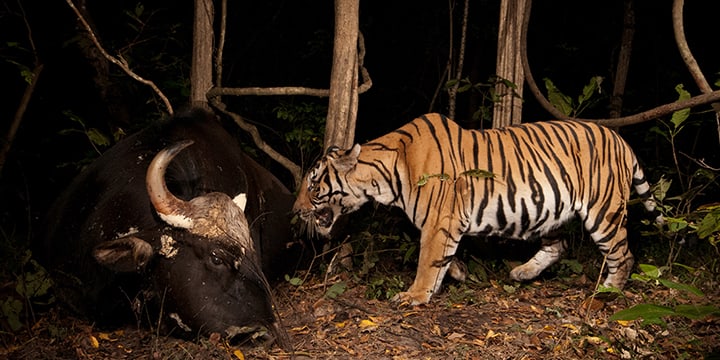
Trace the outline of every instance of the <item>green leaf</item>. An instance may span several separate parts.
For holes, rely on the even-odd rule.
[[[298,286],[302,285],[303,282],[302,279],[301,279],[297,277],[292,277],[292,278],[288,275],[286,273],[284,277],[287,282],[294,286]]]
[[[326,292],[325,296],[333,299],[342,294],[346,291],[347,285],[345,282],[339,282],[337,283],[332,285]]]
[[[457,91],[458,93],[462,93],[467,91],[471,89],[472,88],[472,84],[471,83],[467,83],[462,86],[458,87]]]
[[[664,217],[665,221],[668,226],[668,230],[672,232],[678,232],[688,227],[688,222],[685,220],[680,218]]]
[[[685,109],[679,110],[673,113],[671,120],[672,123],[677,130],[682,124],[689,116],[690,112],[690,107]],[[678,101],[686,100],[690,98],[690,94],[684,88],[683,84],[680,84],[675,87],[676,92],[679,94]]]
[[[610,286],[609,287],[602,284],[599,284],[597,290],[598,293],[614,293],[622,295],[622,291],[616,287]]]
[[[511,81],[507,79],[501,79],[500,82],[505,86],[511,89],[516,90],[517,90],[517,85]]]
[[[581,274],[583,271],[583,266],[579,261],[572,259],[562,259],[561,261],[560,259],[560,264],[567,266],[570,271],[575,274]]]
[[[558,109],[565,115],[571,115],[573,108],[572,100],[570,97],[565,95],[556,88],[550,79],[546,78],[544,80],[546,88],[548,92],[548,100]]]
[[[427,184],[428,179],[428,175],[427,174],[423,174],[420,179],[419,179],[417,184],[419,188]]]
[[[657,279],[660,283],[669,288],[680,290],[692,293],[698,296],[704,296],[703,292],[695,287],[690,285],[679,283],[666,279]]]
[[[20,319],[20,313],[22,312],[23,308],[22,302],[16,299],[12,298],[7,298],[4,302],[0,303],[0,310],[5,318],[12,331],[16,331],[20,329],[23,325]]]
[[[646,275],[649,277],[656,279],[660,277],[661,273],[660,269],[657,267],[653,265],[647,264],[639,264],[638,266],[641,271]]]
[[[99,130],[95,128],[91,128],[87,130],[87,135],[93,144],[101,146],[109,146],[110,142],[108,138]]]
[[[405,251],[403,258],[403,264],[406,264],[414,258],[417,249],[416,245],[412,244],[413,245],[409,245]]]
[[[588,84],[584,86],[582,94],[578,98],[578,103],[581,104],[590,99],[600,87],[600,86],[604,78],[600,76],[596,76],[591,78]]]
[[[679,305],[675,307],[675,312],[679,315],[683,316],[690,319],[701,319],[711,315],[720,315],[720,308],[710,305]]]
[[[720,230],[720,212],[717,208],[715,210],[705,215],[698,226],[697,230],[697,234],[700,239],[706,238],[710,236],[714,233]]]
[[[659,201],[663,201],[665,199],[667,191],[668,191],[672,183],[672,179],[668,180],[663,177],[661,177],[657,183],[652,187],[652,193],[655,198]]]
[[[649,277],[649,276],[633,273],[630,278],[633,280],[639,280],[637,281],[647,282],[655,279]]]
[[[654,319],[658,319],[664,316],[672,315],[676,314],[675,310],[671,308],[652,304],[639,304],[630,308],[619,311],[609,317],[609,321],[624,320],[635,320],[640,318],[648,320]]]

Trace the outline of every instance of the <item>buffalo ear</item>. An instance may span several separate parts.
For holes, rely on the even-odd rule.
[[[142,269],[148,262],[154,254],[152,246],[147,242],[137,237],[131,235],[99,244],[93,250],[93,255],[100,264],[114,271],[121,272],[133,272]]]

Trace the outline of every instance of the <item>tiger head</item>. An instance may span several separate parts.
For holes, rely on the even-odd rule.
[[[357,144],[350,149],[341,149],[335,146],[330,147],[322,158],[309,170],[300,186],[293,210],[305,223],[307,232],[311,235],[318,234],[324,237],[329,237],[333,225],[340,215],[354,211],[369,200],[365,193],[358,186],[356,182],[356,172],[361,146]]]

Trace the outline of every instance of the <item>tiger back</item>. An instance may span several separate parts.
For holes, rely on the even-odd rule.
[[[532,279],[561,258],[567,244],[552,231],[577,216],[606,259],[608,272],[604,285],[623,288],[633,265],[633,257],[628,248],[626,227],[627,207],[632,185],[648,210],[653,211],[655,205],[643,173],[631,148],[616,132],[593,123],[569,121],[548,121],[480,131],[463,129],[445,116],[433,113],[424,115],[381,137],[350,149],[330,148],[327,153],[308,173],[300,188],[294,209],[313,232],[328,236],[338,217],[356,210],[366,202],[373,201],[401,208],[421,231],[418,267],[414,282],[406,292],[399,293],[393,300],[414,304],[427,303],[440,286],[463,235],[495,235],[517,239],[542,238],[542,247],[530,260],[512,270],[509,276],[519,281]]]

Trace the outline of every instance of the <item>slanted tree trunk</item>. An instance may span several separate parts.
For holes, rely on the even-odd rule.
[[[358,43],[359,21],[359,0],[335,0],[335,28],[333,62],[331,73],[329,102],[324,141],[325,149],[334,145],[343,148],[348,148],[353,146],[358,105]]]
[[[531,6],[531,0],[502,0],[500,10],[496,69],[496,73],[500,80],[496,85],[495,89],[498,100],[494,105],[493,128],[521,123],[522,107],[522,98],[524,79],[524,73],[520,54],[521,40],[521,31],[527,7]],[[514,84],[515,90],[510,86],[507,82]]]

